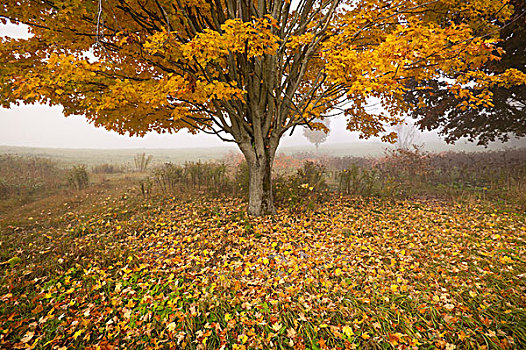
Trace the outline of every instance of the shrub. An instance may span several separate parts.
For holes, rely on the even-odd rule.
[[[81,190],[87,187],[89,183],[89,178],[87,170],[85,165],[78,165],[69,170],[67,177],[69,183],[73,188],[77,190]]]
[[[139,181],[139,186],[140,192],[144,199],[146,199],[150,196],[152,188],[152,183],[150,177],[148,177]]]
[[[186,162],[183,167],[172,163],[166,163],[159,167],[155,168],[152,172],[154,182],[163,192],[168,191],[174,191],[175,188],[190,190],[196,189],[200,190],[204,189],[212,193],[226,193],[232,189],[232,185],[231,181],[228,177],[226,164],[216,163]]]
[[[136,155],[135,154],[134,161],[137,172],[145,172],[147,169],[153,157],[152,155],[148,155],[148,157],[145,153],[141,153]]]
[[[305,161],[302,166],[302,167],[298,169],[295,177],[297,181],[302,185],[306,184],[308,188],[312,187],[316,191],[325,190],[327,187],[324,176],[325,174],[325,167],[312,161]]]
[[[0,178],[0,198],[7,198],[9,194],[9,187],[7,181],[2,178]]]
[[[361,195],[366,196],[376,195],[380,194],[383,187],[382,181],[377,170],[373,168],[369,169],[365,167],[360,167],[354,164],[349,169],[345,169],[337,173],[338,183],[338,189],[341,193]]]
[[[119,166],[112,164],[104,163],[106,164],[102,164],[98,165],[92,167],[92,173],[99,174],[109,174],[124,173],[126,169],[125,170],[125,166],[121,165]]]
[[[278,205],[286,206],[293,210],[297,210],[314,209],[319,204],[325,202],[328,189],[324,177],[325,171],[325,167],[312,161],[305,161],[301,168],[297,169],[296,173],[290,176],[277,174],[273,181],[273,187],[275,200]]]
[[[234,180],[236,189],[240,191],[243,194],[248,194],[249,184],[249,170],[248,165],[246,161],[242,161],[238,166],[235,173]]]
[[[324,163],[337,168],[346,165],[344,169],[336,172],[336,187],[339,192],[349,194],[386,196],[404,198],[416,196],[437,197],[451,199],[475,197],[479,199],[495,199],[507,202],[511,201],[520,204],[525,202],[523,193],[526,186],[526,149],[482,152],[475,153],[455,152],[446,152],[435,154],[423,151],[415,147],[411,150],[399,149],[387,152],[384,157],[375,159],[357,158],[333,158],[323,159]]]
[[[165,192],[169,191],[172,192],[175,188],[177,183],[181,182],[183,179],[184,170],[183,168],[172,163],[166,163],[161,166],[153,170],[153,175],[155,183],[160,187],[161,191]]]

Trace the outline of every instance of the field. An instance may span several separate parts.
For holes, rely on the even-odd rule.
[[[105,163],[133,165],[134,156],[139,153],[147,153],[153,155],[155,164],[163,164],[164,162],[183,163],[186,161],[208,161],[222,158],[230,152],[235,151],[235,148],[223,147],[207,149],[203,148],[173,149],[122,149],[118,150],[90,149],[34,148],[22,147],[0,146],[0,154],[9,154],[27,157],[37,157],[50,159],[62,165],[69,166],[76,164],[84,164],[91,166]]]
[[[227,145],[214,148],[200,148],[194,147],[174,149],[93,149],[39,148],[8,146],[0,145],[0,154],[9,154],[27,157],[40,157],[50,159],[64,165],[83,164],[91,166],[103,163],[126,164],[133,165],[133,157],[139,153],[145,153],[153,155],[153,164],[161,164],[165,162],[182,163],[186,161],[208,161],[221,159],[233,153],[240,154],[236,147]],[[359,142],[324,144],[320,146],[320,155],[335,157],[345,157],[350,155],[362,157],[377,157],[382,155],[388,147],[384,142],[361,140]],[[459,143],[455,145],[450,145],[436,140],[427,142],[422,145],[423,150],[438,152],[454,151],[459,152],[476,152],[482,150],[473,143]],[[526,146],[526,139],[515,139],[503,144],[494,143],[488,146],[488,150],[495,151]],[[286,146],[280,147],[278,153],[289,155],[307,152],[314,153],[315,149],[313,145],[308,146]]]
[[[242,165],[229,165],[220,180],[193,171],[216,173],[219,165],[195,163],[104,174],[89,172],[90,181],[86,186],[58,185],[36,196],[19,205],[17,192],[3,208],[0,224],[0,348],[66,349],[71,348],[109,349],[116,348],[261,349],[269,348],[344,349],[518,349],[526,347],[526,217],[524,195],[526,151],[506,152],[506,162],[499,162],[503,153],[480,156],[397,153],[382,159],[333,158],[309,160],[302,156],[284,156],[276,162],[276,199],[281,209],[275,217],[252,218],[246,216]],[[49,169],[54,178],[60,178],[55,171],[72,171],[14,157],[7,164],[19,164],[19,169]],[[168,174],[179,174],[177,179],[167,179]]]

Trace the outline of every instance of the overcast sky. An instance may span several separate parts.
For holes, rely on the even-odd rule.
[[[168,148],[191,147],[213,147],[222,146],[226,144],[214,136],[204,134],[192,135],[183,131],[176,134],[167,134],[161,135],[152,132],[143,138],[125,136],[100,128],[96,128],[87,122],[85,118],[81,116],[64,117],[61,111],[61,107],[56,106],[52,107],[37,105],[29,105],[0,110],[0,145],[37,147],[76,148]],[[344,130],[345,120],[335,120],[331,126],[332,131],[326,143],[339,143],[357,141],[357,136]],[[291,146],[310,145],[303,136],[300,127],[292,137],[284,137],[282,146]]]

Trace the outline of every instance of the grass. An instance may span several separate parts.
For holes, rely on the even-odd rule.
[[[303,348],[314,349],[356,348],[365,349],[415,348],[434,349],[524,348],[526,344],[526,304],[525,261],[526,215],[519,208],[505,205],[496,207],[474,200],[464,204],[452,204],[440,201],[395,200],[332,196],[323,206],[299,213],[281,209],[276,217],[249,218],[244,214],[245,204],[241,199],[180,194],[176,197],[158,196],[145,200],[132,193],[123,182],[121,187],[80,191],[67,205],[60,204],[58,198],[51,202],[36,204],[31,209],[6,215],[0,223],[0,272],[0,348],[95,348],[99,347],[219,349]],[[14,257],[21,262],[7,262]]]
[[[375,176],[370,178],[380,190],[386,177],[398,188],[414,192],[404,195],[382,192],[380,196],[340,195],[324,191],[321,167],[311,162],[304,163],[301,172],[291,168],[295,157],[280,156],[284,174],[276,182],[276,200],[282,207],[276,217],[250,218],[245,215],[246,202],[232,195],[226,184],[239,186],[240,176],[229,177],[218,189],[185,184],[180,174],[173,179],[178,184],[170,190],[155,183],[146,196],[138,190],[147,172],[119,172],[90,174],[90,186],[79,190],[62,188],[55,174],[62,173],[56,162],[8,156],[1,174],[10,188],[26,188],[21,172],[43,185],[28,201],[2,202],[0,224],[0,348],[80,349],[117,348],[259,349],[264,348],[349,349],[437,349],[526,348],[526,305],[525,260],[526,216],[524,209],[524,150],[506,152],[506,165],[499,164],[500,153],[431,155],[414,153],[381,159]],[[480,180],[491,183],[483,192],[467,186]],[[324,159],[334,166],[358,159],[333,159]],[[414,193],[439,193],[417,199]],[[240,173],[231,163],[228,176]],[[361,159],[362,172],[372,172]],[[448,173],[451,164],[462,173]],[[452,188],[458,181],[464,188]],[[11,192],[16,200],[21,192]],[[487,169],[473,174],[472,169]]]

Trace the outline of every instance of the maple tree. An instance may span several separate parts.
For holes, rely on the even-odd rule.
[[[469,102],[469,96],[458,97],[448,93],[446,84],[442,81],[435,80],[424,83],[429,88],[423,91],[415,89],[408,91],[407,97],[414,102],[423,99],[424,103],[410,113],[418,122],[419,128],[429,130],[440,129],[440,133],[446,137],[446,141],[454,142],[465,136],[472,141],[477,140],[478,144],[485,145],[494,140],[508,141],[510,136],[521,137],[526,136],[526,89],[524,85],[504,86],[495,86],[488,89],[492,95],[492,106],[480,106],[461,109],[455,107],[464,101]],[[498,59],[486,63],[482,69],[489,74],[494,73],[498,74],[510,68],[526,73],[526,10],[526,4],[520,0],[513,0],[509,2],[514,6],[514,14],[505,22],[500,24],[500,40],[496,46],[504,50],[504,54]]]
[[[440,0],[353,1],[333,0],[300,0],[296,2],[272,0],[129,0],[86,1],[74,0],[6,0],[0,7],[0,19],[28,25],[32,36],[28,39],[3,38],[0,47],[0,91],[4,108],[20,102],[63,105],[65,115],[82,114],[97,126],[133,135],[143,135],[150,131],[174,133],[182,129],[215,134],[223,140],[236,143],[247,160],[250,177],[248,213],[257,215],[275,212],[272,195],[271,170],[276,150],[282,136],[299,126],[313,123],[314,119],[346,114],[348,130],[360,132],[363,137],[379,136],[392,141],[395,136],[386,131],[386,125],[398,123],[411,106],[404,98],[409,79],[421,82],[444,76],[456,78],[448,86],[449,93],[468,98],[459,108],[467,108],[473,105],[491,106],[491,86],[509,86],[524,83],[525,75],[516,69],[507,69],[495,75],[479,70],[488,60],[496,59],[497,21],[506,21],[514,11],[507,0],[482,1]],[[381,111],[366,108],[373,97],[382,107]],[[475,85],[477,89],[467,88],[467,82]]]

